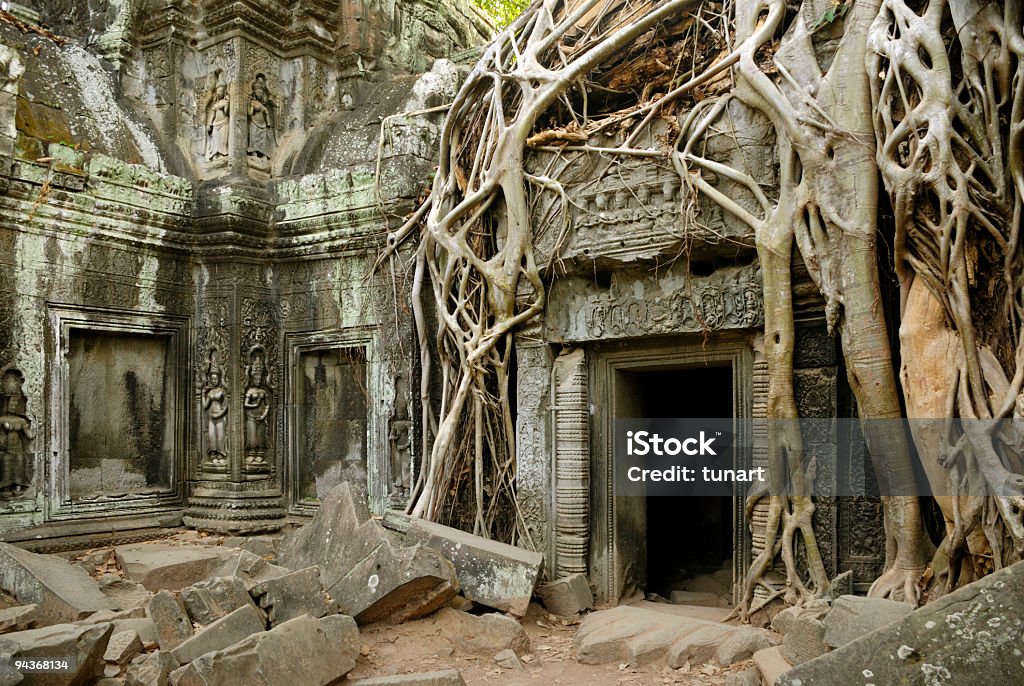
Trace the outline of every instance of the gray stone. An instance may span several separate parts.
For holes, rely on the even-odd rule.
[[[38,621],[38,605],[34,604],[28,604],[8,608],[0,609],[0,634],[30,629],[34,627]]]
[[[124,666],[133,660],[144,649],[138,633],[133,630],[124,631],[117,631],[112,634],[103,657],[106,662]]]
[[[555,615],[570,616],[593,608],[593,596],[587,576],[577,573],[541,586],[537,589],[537,593],[547,610]]]
[[[727,666],[745,660],[750,659],[755,652],[777,645],[779,641],[772,633],[763,629],[748,627],[742,627],[724,639],[715,650],[715,661],[722,666]]]
[[[776,686],[778,680],[781,675],[791,669],[792,665],[783,657],[781,645],[754,652],[753,659],[754,663],[761,675],[762,682],[770,686]],[[845,683],[837,681],[832,684]]]
[[[800,664],[828,652],[829,648],[825,640],[825,627],[821,620],[806,616],[800,617],[791,622],[783,640],[783,654],[787,661],[794,665]]]
[[[837,649],[796,667],[781,678],[783,686],[817,686],[866,682],[870,672],[870,682],[878,684],[978,684],[1024,684],[1024,563],[1016,563],[957,590],[913,611],[895,622],[864,635]]]
[[[100,592],[98,585],[84,570],[57,556],[31,553],[0,541],[0,589],[13,596],[23,605],[36,604],[39,622],[55,623],[76,621],[96,611],[110,608],[109,600]]]
[[[673,645],[690,634],[709,626],[716,627],[723,626],[717,623],[696,618],[666,613],[638,607],[621,606],[607,610],[599,610],[588,615],[580,625],[574,638],[577,660],[584,664],[628,663],[634,666],[638,666],[664,659]]]
[[[227,648],[251,635],[262,632],[266,629],[263,614],[249,603],[220,618],[170,651],[176,660],[183,665],[191,662],[203,654]]]
[[[162,650],[167,651],[177,647],[193,636],[194,630],[184,605],[180,598],[169,591],[164,590],[156,593],[150,601],[146,611],[153,622],[156,630],[158,644]]]
[[[260,605],[267,613],[271,626],[276,626],[284,622],[304,614],[319,618],[332,612],[332,607],[325,599],[322,591],[319,567],[313,566],[260,584],[252,589],[252,594],[258,596]]]
[[[90,683],[104,674],[104,664],[103,656],[113,631],[112,625],[108,624],[88,626],[69,624],[58,624],[52,626],[7,634],[3,638],[18,645],[18,656],[28,658],[50,658],[62,656],[75,656],[77,668],[72,672],[26,674],[23,683],[27,686],[73,686]]]
[[[125,619],[145,618],[145,607],[140,607],[127,610],[102,610],[91,614],[85,618],[74,623],[83,624],[96,624],[115,621]]]
[[[215,577],[181,589],[180,596],[188,614],[195,623],[202,625],[209,624],[237,609],[246,605],[254,604],[243,581],[237,577]]]
[[[358,628],[352,618],[344,615],[333,615],[317,620],[307,616],[298,617],[268,631],[252,635],[225,649],[205,654],[171,674],[170,680],[171,686],[205,686],[233,684],[243,684],[247,686],[280,686],[284,684],[293,684],[305,686],[327,686],[338,681],[354,667],[359,648]]]
[[[224,548],[235,548],[255,554],[268,560],[273,560],[276,556],[276,548],[278,541],[270,536],[240,536],[226,539],[222,544]]]
[[[153,594],[141,584],[113,574],[105,574],[99,580],[100,591],[109,599],[110,606],[116,610],[129,610],[144,607]]]
[[[735,633],[741,630],[736,627],[722,624],[709,624],[687,634],[679,639],[669,648],[667,664],[674,669],[682,667],[688,662],[693,665],[703,664],[711,661],[720,645]]]
[[[799,606],[787,607],[773,617],[771,623],[771,628],[779,634],[785,635],[796,622],[801,619],[807,617],[820,620],[827,614],[830,609],[830,605],[823,603],[815,607]]]
[[[844,645],[867,633],[901,619],[913,611],[914,607],[910,604],[890,600],[847,595],[838,597],[834,602],[832,608],[823,621],[825,629],[825,642],[832,648]]]
[[[116,557],[121,568],[129,579],[141,584],[150,591],[169,590],[178,590],[202,580],[211,575],[229,553],[218,548],[198,545],[185,545],[166,543],[142,543],[133,545],[121,546],[116,547]]]
[[[525,668],[518,656],[512,649],[505,649],[494,655],[495,662],[500,666],[507,669],[511,669],[517,671],[525,671]]]
[[[442,607],[454,595],[457,584],[453,565],[433,549],[420,546],[401,548],[394,544],[389,535],[377,521],[358,519],[350,485],[346,482],[334,488],[323,501],[312,521],[301,529],[285,538],[280,547],[279,558],[282,564],[292,569],[302,569],[319,564],[322,587],[344,612],[351,615],[361,624],[385,620],[396,622],[427,615]]]
[[[351,686],[465,686],[465,682],[457,669],[446,669],[436,671],[398,675],[374,677],[351,682]]]
[[[270,563],[262,557],[246,550],[230,552],[219,566],[213,571],[212,576],[241,579],[246,589],[250,590],[264,582],[281,577],[289,573],[290,569]]]
[[[119,676],[122,670],[121,665],[108,662],[105,665],[103,670],[104,678],[100,679],[100,682],[104,681],[117,680],[114,678]]]
[[[471,601],[520,616],[526,614],[543,562],[543,556],[538,553],[484,538],[426,520],[417,519],[412,521],[405,538],[407,545],[423,544],[438,551],[453,564],[462,594]]]
[[[5,659],[0,660],[0,686],[16,686],[24,682],[24,677],[22,673],[15,670],[11,664]]]
[[[530,640],[520,623],[511,617],[496,613],[491,613],[477,616],[443,607],[436,615],[443,636],[449,640],[457,650],[467,653],[492,656],[505,649],[512,649],[518,656],[530,653]]]
[[[721,595],[717,593],[690,591],[681,591],[677,590],[671,592],[669,601],[673,604],[709,607],[721,607],[724,605]]]
[[[138,634],[143,644],[150,643],[158,643],[155,623],[148,616],[143,618],[123,619],[113,621],[114,629],[115,633],[130,630]]]
[[[739,672],[729,673],[726,677],[724,686],[761,686],[761,676],[758,668],[751,668]]]
[[[136,657],[129,666],[126,672],[125,686],[169,686],[169,675],[180,666],[171,654],[166,651],[157,650],[149,654],[142,654]]]

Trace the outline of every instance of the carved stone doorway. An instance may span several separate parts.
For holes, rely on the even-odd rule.
[[[601,601],[627,602],[648,591],[664,594],[689,575],[707,573],[717,566],[731,569],[735,583],[735,569],[741,569],[749,546],[742,520],[742,494],[726,497],[666,497],[642,498],[614,496],[613,432],[615,418],[650,417],[687,417],[726,418],[751,416],[752,351],[747,341],[730,338],[715,341],[685,341],[597,347],[592,354],[593,456],[591,571]]]

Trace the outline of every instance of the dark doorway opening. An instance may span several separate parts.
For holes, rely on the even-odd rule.
[[[731,593],[733,544],[733,497],[646,497],[646,533],[645,538],[646,576],[645,591],[669,598],[675,590],[719,591],[723,597]],[[731,366],[644,369],[622,371],[617,415],[621,417],[673,418],[730,418],[734,416],[733,399],[733,378]]]

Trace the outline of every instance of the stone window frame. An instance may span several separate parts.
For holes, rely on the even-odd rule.
[[[305,502],[300,498],[298,475],[299,443],[298,411],[299,401],[298,371],[302,355],[311,352],[361,347],[366,356],[367,408],[367,433],[366,437],[367,485],[371,512],[382,515],[386,509],[388,466],[386,433],[387,421],[380,415],[385,403],[383,374],[384,366],[379,353],[380,342],[376,326],[360,326],[327,332],[289,332],[284,335],[287,360],[284,378],[286,404],[285,439],[286,454],[282,465],[288,515],[311,516],[319,510],[319,503]],[[372,400],[378,398],[380,407]]]
[[[612,412],[597,413],[594,408],[614,408],[617,372],[678,365],[682,369],[708,363],[718,363],[732,368],[734,417],[751,417],[755,404],[754,372],[755,350],[750,335],[724,333],[706,337],[690,334],[655,338],[644,342],[618,341],[587,346],[589,389],[591,408],[591,534],[589,561],[592,581],[602,602],[619,603],[623,580],[619,579],[618,559],[620,554],[614,493],[613,434]],[[750,563],[750,532],[744,522],[744,493],[737,493],[733,499],[733,593],[735,601],[736,583]]]
[[[47,303],[53,349],[48,368],[50,418],[48,422],[50,454],[46,455],[47,520],[77,519],[110,514],[152,513],[179,510],[185,505],[186,454],[189,443],[189,400],[188,388],[190,364],[189,353],[189,317],[164,313]],[[69,360],[71,335],[74,330],[166,338],[174,371],[168,374],[173,383],[171,394],[174,414],[171,453],[170,488],[156,493],[130,494],[122,498],[106,498],[88,502],[73,500],[70,495],[70,427],[67,420],[70,414]]]

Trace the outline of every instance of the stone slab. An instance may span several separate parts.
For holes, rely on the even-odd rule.
[[[108,599],[100,592],[98,584],[81,568],[58,556],[30,553],[12,545],[0,542],[0,589],[12,595],[23,605],[36,604],[40,623],[53,623],[72,622],[83,618],[93,612],[111,608]]]
[[[126,665],[144,649],[138,633],[133,630],[125,630],[123,631],[116,631],[112,634],[103,657],[106,662],[122,666]]]
[[[260,607],[266,611],[271,626],[276,626],[304,614],[319,618],[329,614],[333,609],[325,599],[322,591],[319,566],[313,566],[257,585],[252,590],[252,594],[258,597]]]
[[[152,653],[138,655],[129,666],[126,672],[125,686],[169,686],[169,675],[180,666],[170,653],[166,651],[157,650]]]
[[[209,577],[231,552],[216,547],[197,545],[185,545],[166,543],[142,543],[132,545],[118,546],[115,551],[117,561],[127,578],[141,584],[150,591],[169,590],[178,590]]]
[[[324,497],[314,519],[298,531],[286,536],[279,548],[278,558],[284,566],[297,570],[317,565],[320,569],[322,587],[343,612],[354,617],[360,625],[384,620],[398,622],[430,614],[440,608],[454,596],[458,584],[452,564],[437,551],[423,546],[399,547],[377,521],[360,518],[350,486],[346,481],[333,489]]]
[[[351,686],[465,686],[465,682],[458,670],[454,669],[444,669],[435,671],[400,675],[373,677],[351,682]]]
[[[19,657],[51,658],[61,656],[75,656],[77,669],[73,672],[26,673],[21,683],[25,686],[75,686],[91,683],[104,675],[104,654],[113,631],[112,624],[90,625],[58,624],[46,627],[7,634],[3,639],[17,644]]]
[[[577,573],[540,586],[537,590],[537,594],[548,611],[556,615],[565,616],[571,616],[593,608],[593,596],[588,579],[585,575]]]
[[[236,577],[241,580],[246,588],[250,590],[261,583],[284,576],[290,572],[289,568],[273,564],[260,556],[245,550],[230,551],[221,564],[215,568],[211,575],[217,577]]]
[[[521,624],[511,617],[497,613],[474,615],[449,608],[443,608],[437,614],[437,621],[441,627],[441,633],[459,652],[491,656],[509,648],[518,655],[524,655],[530,652],[530,640]]]
[[[220,618],[173,649],[171,653],[178,662],[183,665],[191,662],[203,654],[224,649],[250,636],[265,631],[264,615],[251,604],[247,604]]]
[[[147,613],[154,624],[157,636],[157,642],[162,650],[169,651],[176,647],[193,636],[194,630],[184,604],[179,597],[169,591],[163,590],[156,593],[150,601],[147,607]]]
[[[253,601],[244,582],[239,577],[215,577],[192,585],[181,590],[180,597],[191,620],[200,625],[210,624],[245,605],[253,605]]]
[[[298,617],[268,631],[252,635],[225,649],[207,653],[170,674],[170,686],[225,686],[237,684],[241,686],[279,686],[291,684],[306,686],[327,686],[337,682],[354,667],[359,650],[359,634],[355,621],[346,615],[332,615],[318,620],[307,616]]]
[[[776,686],[781,675],[791,669],[792,665],[783,657],[781,645],[754,652],[753,659],[754,663],[761,675],[762,682],[770,686]],[[836,685],[845,682],[831,682]],[[850,683],[860,683],[858,680]]]
[[[833,603],[832,608],[823,620],[825,631],[825,641],[830,647],[835,648],[846,644],[865,634],[901,619],[913,611],[914,605],[885,599],[845,595],[837,598]]]
[[[846,645],[796,667],[782,676],[780,683],[786,686],[822,686],[840,683],[911,684],[974,684],[979,685],[1024,683],[1024,565],[1024,561],[993,573],[915,610],[895,622],[864,635]]]
[[[8,608],[0,609],[0,634],[8,633],[14,631],[20,631],[34,628],[39,619],[38,610],[38,605],[34,604],[28,604]]]
[[[412,521],[405,538],[406,545],[423,544],[438,551],[453,564],[462,594],[471,601],[520,616],[525,615],[543,564],[543,556],[539,553],[484,538],[426,520],[417,519]]]
[[[638,666],[666,658],[671,648],[678,642],[693,633],[710,627],[714,628],[726,626],[715,622],[679,614],[662,612],[644,607],[620,606],[615,608],[593,612],[582,621],[574,639],[577,660],[584,664],[628,663]]]

